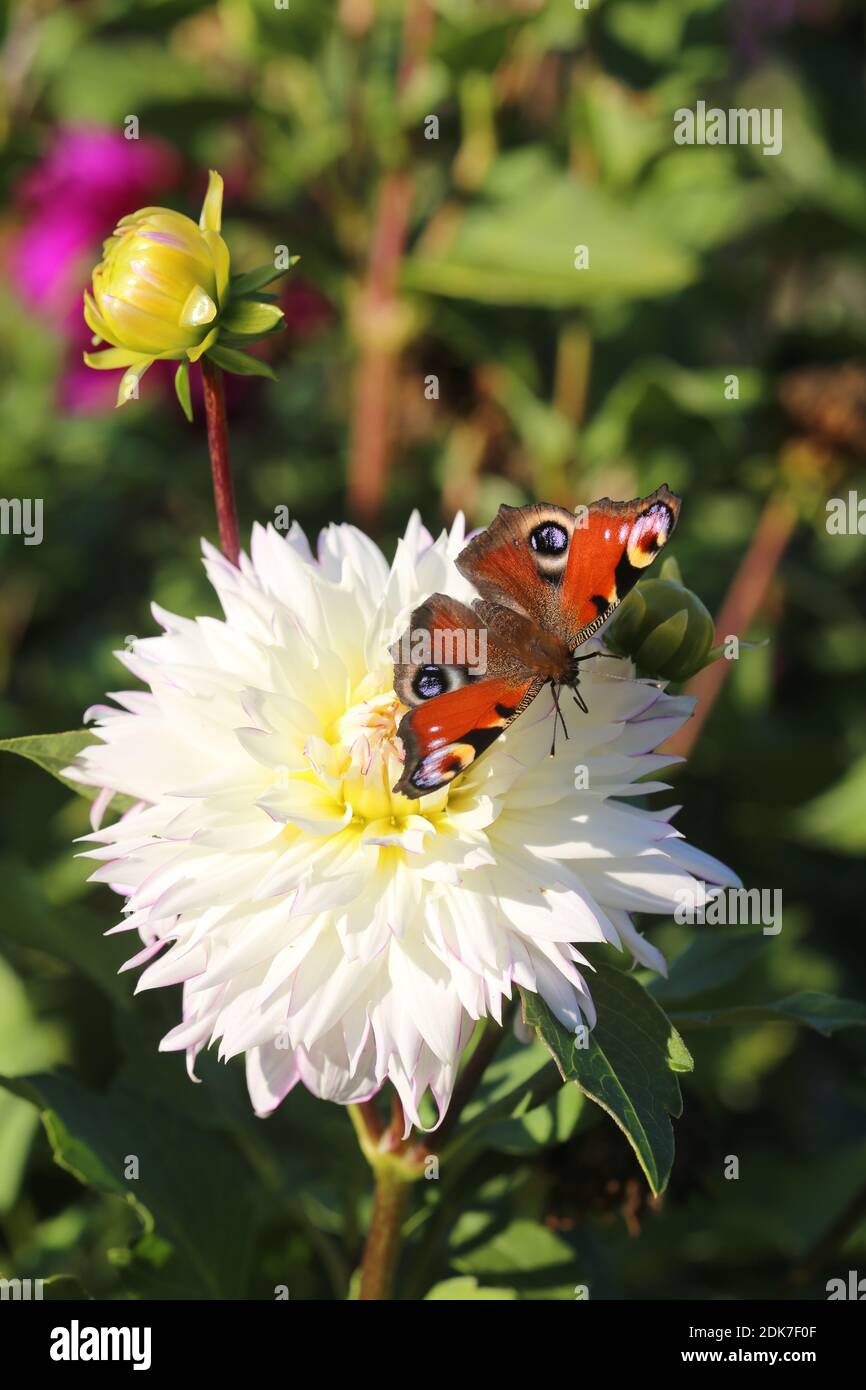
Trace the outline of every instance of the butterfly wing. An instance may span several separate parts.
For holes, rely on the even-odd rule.
[[[609,617],[672,535],[682,501],[664,485],[648,497],[619,503],[604,498],[575,513],[546,503],[514,508],[503,505],[493,523],[463,549],[456,565],[487,600],[508,606],[532,619],[539,627],[560,637],[572,651]]]
[[[514,609],[548,631],[554,631],[558,608],[558,588],[577,518],[575,514],[553,504],[535,504],[519,507],[502,504],[493,522],[467,544],[456,559],[457,568],[476,588],[483,598],[493,603]],[[545,534],[553,545],[559,544],[560,553],[540,554],[533,544],[533,538]]]
[[[571,543],[561,589],[561,609],[563,632],[570,646],[577,647],[602,625],[632,589],[674,532],[682,501],[664,485],[646,498],[621,503],[604,498],[588,507],[586,527],[577,527]]]
[[[679,514],[680,500],[665,485],[646,498],[617,503],[605,498],[576,513],[545,503],[516,508],[503,505],[493,523],[462,550],[456,565],[483,597],[472,609],[444,595],[434,594],[413,613],[409,630],[394,649],[396,693],[410,708],[397,729],[405,750],[405,769],[394,789],[414,799],[441,788],[469,766],[534,698],[557,661],[549,640],[571,652],[606,621],[670,537]]]
[[[543,681],[523,666],[497,634],[483,622],[478,613],[446,595],[434,594],[412,614],[408,631],[392,650],[395,664],[395,692],[410,708],[397,729],[405,751],[405,768],[393,790],[414,799],[438,790],[466,769],[498,737],[541,688]]]

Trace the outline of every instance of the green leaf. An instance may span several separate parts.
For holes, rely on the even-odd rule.
[[[564,1142],[571,1135],[580,1115],[584,1098],[575,1088],[564,1086],[545,1045],[536,1037],[529,1045],[518,1040],[509,1028],[506,1036],[486,1068],[481,1082],[463,1111],[453,1138],[446,1148],[449,1165],[458,1151],[469,1145],[479,1146],[514,1155],[537,1153],[539,1149]]]
[[[861,855],[866,849],[866,816],[862,813],[866,801],[866,756],[853,761],[841,779],[801,808],[795,818],[795,828],[799,839],[806,843],[823,847],[838,855]]]
[[[503,1224],[498,1217],[491,1221],[487,1212],[467,1212],[459,1219],[453,1235],[451,1262],[460,1273],[475,1276],[482,1284],[495,1285],[498,1280],[521,1296],[531,1298],[572,1298],[575,1281],[575,1252],[571,1245],[538,1222],[518,1217]]]
[[[573,1133],[583,1111],[585,1098],[577,1087],[559,1084],[556,1094],[542,1104],[513,1118],[504,1119],[485,1126],[480,1138],[486,1147],[515,1156],[532,1155],[542,1149],[566,1142]],[[552,1066],[551,1071],[560,1079]],[[548,1067],[552,1064],[547,1056]]]
[[[241,296],[252,294],[268,285],[287,273],[289,269],[293,268],[300,258],[296,256],[291,256],[288,269],[278,269],[272,264],[265,264],[250,271],[241,273],[232,277],[230,284],[232,301]]]
[[[208,357],[217,365],[225,370],[241,376],[262,376],[276,381],[276,376],[269,364],[244,352],[217,344],[208,351]]]
[[[66,1039],[61,1021],[56,1017],[42,1017],[32,1001],[25,982],[0,955],[0,1071],[10,1076],[22,1076],[33,1070],[51,1067],[68,1060]]]
[[[673,961],[667,979],[658,976],[648,987],[653,997],[666,1008],[674,1001],[681,1001],[713,991],[740,977],[765,949],[767,939],[760,930],[726,928],[715,931],[711,928],[701,930]]]
[[[222,320],[222,326],[233,334],[255,337],[265,336],[284,325],[283,311],[276,305],[248,299],[231,302]]]
[[[403,268],[403,283],[411,289],[492,304],[554,307],[605,304],[672,293],[692,282],[699,271],[696,259],[675,240],[675,224],[644,216],[639,199],[618,199],[600,186],[556,168],[544,156],[525,150],[498,159],[484,199],[478,199],[462,212],[454,211],[454,223],[447,236],[420,243]],[[576,247],[588,247],[588,267],[576,266]]]
[[[489,1063],[479,1086],[461,1114],[457,1128],[446,1149],[450,1164],[456,1154],[468,1145],[499,1146],[499,1141],[518,1143],[524,1119],[540,1110],[563,1089],[561,1079],[544,1045],[536,1039],[528,1046],[519,1042],[510,1031]],[[537,1122],[544,1127],[544,1118]],[[501,1123],[505,1129],[496,1129]]]
[[[172,1245],[194,1296],[222,1299],[242,1296],[246,1285],[247,1265],[254,1232],[254,1189],[249,1169],[233,1145],[217,1130],[203,1130],[120,1076],[104,1092],[85,1088],[68,1072],[0,1082],[38,1107],[56,1162],[85,1185],[121,1198],[133,1208],[146,1235],[154,1231]],[[138,1178],[126,1177],[131,1156],[138,1159]]]
[[[676,1073],[691,1071],[693,1062],[682,1038],[648,992],[634,977],[601,963],[592,976],[592,993],[599,1019],[584,1048],[557,1020],[541,997],[521,990],[525,1022],[534,1026],[555,1060],[564,1080],[574,1082],[586,1096],[606,1110],[628,1139],[655,1195],[662,1191],[667,1183],[674,1157],[674,1138],[669,1116],[678,1117],[683,1107]]]
[[[134,985],[128,976],[118,975],[119,967],[137,948],[119,936],[104,937],[97,919],[85,909],[69,903],[59,908],[47,901],[36,879],[27,869],[10,859],[3,859],[2,866],[4,911],[0,917],[0,940],[12,941],[21,946],[44,952],[60,960],[93,982],[121,1009],[130,1009]],[[45,1064],[31,1062],[27,1071]]]
[[[625,46],[633,49],[650,62],[658,63],[674,56],[683,47],[683,31],[693,13],[713,8],[713,0],[662,0],[658,0],[650,9],[636,0],[621,0],[621,3],[607,7],[604,18],[607,26],[616,39]]]
[[[193,413],[190,389],[189,366],[188,358],[180,362],[175,375],[174,384],[177,398],[188,421],[192,424],[193,418]]]
[[[600,461],[615,453],[625,452],[639,435],[641,420],[646,418],[647,411],[663,408],[671,422],[669,428],[681,427],[681,417],[690,415],[714,421],[725,415],[751,409],[767,394],[766,381],[759,373],[739,362],[731,365],[739,380],[739,398],[728,402],[719,387],[718,373],[707,369],[685,368],[667,358],[654,356],[640,358],[618,378],[599,404],[584,432],[584,444],[593,461]]]
[[[0,752],[9,752],[28,759],[47,772],[84,799],[91,801],[98,795],[100,788],[81,784],[62,775],[64,771],[84,748],[100,741],[94,731],[86,729],[60,733],[17,737],[0,741]],[[116,794],[113,798],[109,809],[119,813],[128,809],[135,804],[135,799],[124,794]]]
[[[30,1104],[9,1092],[0,1090],[0,1214],[8,1212],[17,1200],[33,1138],[38,1127],[38,1117]]]
[[[866,1027],[866,1004],[818,992],[805,991],[766,1003],[750,1003],[691,1010],[671,1010],[671,1019],[683,1027],[730,1027],[764,1023],[770,1021],[787,1021],[802,1024],[827,1037],[845,1027]]]
[[[736,105],[784,111],[784,139],[777,154],[765,160],[761,146],[746,146],[748,154],[802,209],[812,205],[825,209],[846,222],[858,236],[866,229],[866,184],[860,159],[845,156],[828,134],[826,119],[822,118],[814,93],[794,68],[776,64],[763,64],[746,79],[737,93]]]
[[[65,1274],[54,1274],[43,1280],[42,1300],[63,1302],[76,1301],[89,1301],[90,1296],[74,1276]]]
[[[70,765],[80,751],[97,740],[92,730],[82,729],[62,733],[27,736],[0,740],[0,751],[7,751],[25,757],[74,790],[81,791],[80,787],[62,776],[63,770]],[[94,797],[97,789],[90,789]]]
[[[519,1294],[512,1288],[481,1287],[476,1279],[470,1275],[446,1280],[435,1285],[425,1296],[425,1301],[502,1301],[517,1300]]]

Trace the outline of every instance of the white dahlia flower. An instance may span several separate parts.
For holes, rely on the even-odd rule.
[[[254,1110],[266,1116],[300,1080],[317,1096],[344,1103],[363,1101],[391,1080],[410,1122],[420,1126],[419,1103],[429,1087],[441,1118],[448,1106],[462,1050],[477,1019],[500,1016],[515,984],[539,993],[568,1029],[596,1019],[580,946],[599,941],[626,948],[639,963],[663,972],[662,955],[634,929],[631,912],[670,913],[684,892],[702,902],[705,885],[737,882],[725,867],[686,844],[666,813],[639,809],[625,800],[665,786],[640,780],[673,760],[653,752],[689,715],[692,702],[632,676],[627,662],[600,659],[582,666],[581,685],[590,713],[573,712],[551,758],[552,705],[548,689],[459,780],[418,802],[393,793],[403,755],[395,731],[403,710],[393,691],[389,646],[404,632],[411,610],[434,590],[473,597],[453,563],[464,542],[462,519],[435,542],[414,515],[390,568],[374,543],[350,525],[332,526],[322,533],[315,556],[296,523],[287,535],[258,527],[238,570],[207,544],[204,563],[226,616],[187,619],[153,608],[164,634],[135,641],[119,658],[148,687],[91,710],[101,741],[85,749],[67,775],[103,789],[94,805],[93,858],[104,861],[93,876],[126,898],[120,930],[136,932],[143,944],[126,966],[145,965],[137,989],[183,984],[183,1020],[162,1039],[162,1050],[185,1050],[191,1075],[198,1050],[217,1040],[222,1060],[243,1053]],[[115,824],[99,829],[99,817],[116,791],[137,801]]]

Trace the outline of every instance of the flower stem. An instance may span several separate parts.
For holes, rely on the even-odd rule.
[[[731,635],[743,637],[763,604],[795,528],[798,514],[792,501],[780,491],[771,495],[759,520],[755,534],[724,601],[716,625],[716,641],[722,643]],[[689,756],[721,690],[732,663],[722,658],[699,672],[686,687],[685,694],[696,697],[698,702],[693,716],[662,747],[662,752],[683,757]]]
[[[408,239],[414,184],[405,154],[401,165],[385,173],[378,189],[368,265],[361,293],[358,320],[360,348],[352,414],[348,476],[348,504],[351,515],[369,527],[378,524],[394,445],[393,407],[398,385],[398,364],[403,341],[399,324],[399,288],[400,268]],[[429,0],[412,0],[404,9],[403,41],[397,81],[398,92],[403,94],[423,61],[433,36],[435,9]]]
[[[386,1300],[391,1297],[395,1269],[399,1253],[402,1228],[410,1192],[410,1183],[398,1170],[397,1164],[391,1163],[377,1164],[374,1169],[375,1178],[374,1203],[361,1269],[359,1297],[361,1301]]]
[[[411,1140],[403,1140],[404,1114],[398,1098],[393,1101],[391,1126],[387,1126],[372,1101],[348,1105],[348,1110],[361,1148],[372,1170],[374,1178],[374,1201],[361,1268],[359,1300],[385,1300],[389,1298],[399,1252],[404,1218],[406,1214],[412,1184],[423,1176],[426,1151]]]
[[[237,567],[240,551],[239,528],[229,454],[227,421],[222,370],[203,356],[201,363],[208,442],[211,461],[214,497],[221,549],[228,560]]]
[[[363,1151],[369,1160],[371,1151],[378,1145],[385,1131],[385,1126],[373,1101],[369,1100],[348,1106],[349,1113],[355,1127]]]

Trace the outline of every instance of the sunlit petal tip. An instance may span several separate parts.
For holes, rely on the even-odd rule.
[[[137,360],[134,354],[120,348],[108,348],[96,353],[83,352],[84,363],[95,370],[110,370],[128,366]]]
[[[186,354],[190,362],[197,362],[216,343],[218,336],[218,329],[214,329],[202,342],[186,350]]]
[[[201,285],[195,285],[190,291],[182,308],[179,321],[183,327],[198,327],[211,323],[217,315],[217,306]]]
[[[210,170],[207,190],[203,203],[200,218],[200,227],[205,230],[219,233],[221,229],[222,204],[224,184],[221,176],[216,170]]]

